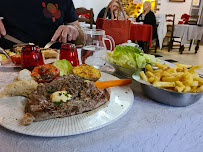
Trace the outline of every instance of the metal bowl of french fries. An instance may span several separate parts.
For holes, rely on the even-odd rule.
[[[190,105],[196,102],[202,97],[203,93],[203,79],[195,70],[200,67],[199,65],[193,66],[181,64],[177,64],[173,66],[169,66],[167,63],[163,64],[159,63],[155,63],[155,66],[159,68],[158,69],[154,69],[150,65],[146,65],[145,71],[136,72],[133,76],[133,78],[141,84],[141,87],[145,95],[157,102],[165,104],[172,106],[177,106],[182,107]]]

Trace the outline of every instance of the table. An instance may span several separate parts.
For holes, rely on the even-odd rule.
[[[196,54],[199,48],[199,44],[201,39],[202,39],[203,35],[203,26],[194,25],[182,24],[177,24],[176,26],[175,24],[173,35],[175,37],[179,37],[181,38],[181,42],[180,53],[181,53],[181,55],[184,50],[184,44],[186,44],[187,40],[197,40],[197,44],[195,48],[195,52]]]
[[[139,85],[134,80],[132,85],[130,85],[134,93],[134,104],[128,113],[123,117],[112,124],[100,129],[88,133],[64,137],[50,138],[29,136],[13,132],[0,126],[0,152],[72,152],[110,152],[114,151],[119,152],[171,152],[198,152],[202,151],[203,147],[203,97],[196,103],[187,107],[172,107],[157,103],[144,96]],[[19,69],[12,69],[0,68],[0,88],[11,81],[16,76]],[[122,76],[112,73],[113,74],[122,78]]]
[[[149,47],[151,47],[152,41],[152,32],[153,30],[152,25],[144,24],[131,24],[130,35],[130,40],[135,41],[145,41],[149,42]]]

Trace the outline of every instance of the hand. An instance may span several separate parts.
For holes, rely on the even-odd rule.
[[[75,27],[73,26],[75,25],[63,25],[59,26],[52,38],[51,41],[56,41],[58,37],[59,39],[59,41],[64,43],[68,42],[66,41],[69,40],[67,41],[76,40],[77,36],[78,38],[79,33],[77,28]]]
[[[6,31],[3,23],[0,19],[0,38],[2,34],[4,37],[6,35]]]

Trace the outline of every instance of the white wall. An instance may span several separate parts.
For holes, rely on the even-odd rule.
[[[109,4],[110,0],[73,0],[73,2],[75,6],[75,8],[82,7],[84,7],[88,9],[93,8],[94,16],[95,21],[97,17],[99,12],[100,12],[101,9],[105,7]]]
[[[181,15],[185,13],[189,14],[192,1],[193,0],[185,0],[185,2],[169,2],[169,0],[160,0],[158,1],[162,4],[161,5],[157,7],[161,9],[158,12],[157,10],[157,14],[175,14],[175,23],[176,25],[181,18]]]

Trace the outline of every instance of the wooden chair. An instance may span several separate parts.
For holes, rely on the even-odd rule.
[[[79,15],[78,17],[78,21],[81,22],[85,22],[90,24],[90,29],[92,29],[93,21],[94,20],[93,17],[93,8],[89,8],[91,9],[89,10],[85,8],[81,8],[83,7],[79,8],[76,8],[77,15],[78,14],[89,13],[90,14],[89,18],[84,17],[86,16]]]
[[[163,45],[163,47],[168,47],[168,51],[169,53],[172,48],[172,44],[174,44],[172,42],[173,38],[174,24],[175,18],[175,14],[166,14],[166,21],[167,29],[167,33],[165,37],[166,38],[170,39],[169,40],[168,45]]]

